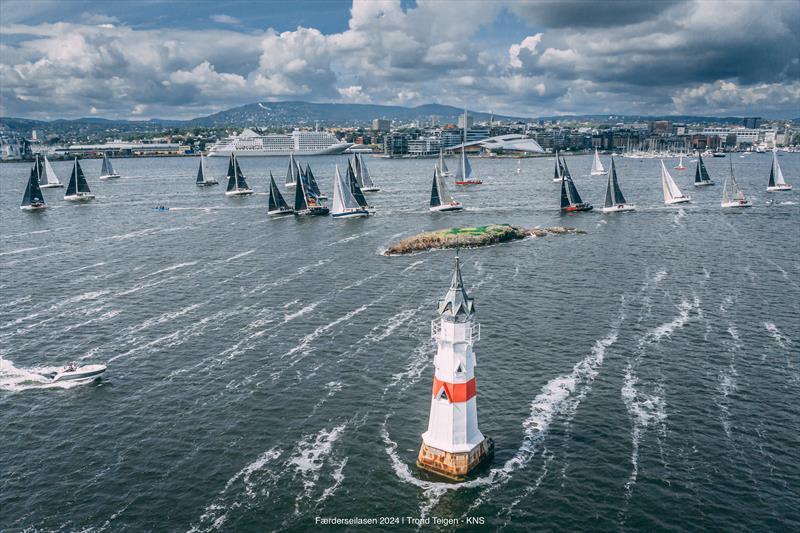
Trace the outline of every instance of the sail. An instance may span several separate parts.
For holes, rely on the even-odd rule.
[[[775,152],[773,152],[773,168],[770,175],[770,186],[774,186],[776,185],[781,186],[785,186],[786,184],[782,170],[776,156]],[[774,184],[773,181],[773,172],[774,174]]]
[[[357,181],[352,167],[348,159],[348,166],[347,177],[350,187],[351,192],[358,203],[358,205],[365,208],[367,207],[367,203],[359,185]]]
[[[91,192],[82,169],[76,159],[77,177],[77,191],[81,193],[89,193]]]
[[[707,170],[704,163],[701,155],[699,155],[698,158],[698,164],[700,171],[701,177],[701,181],[706,182],[710,182],[711,180]]]
[[[340,173],[337,165],[335,170],[334,183],[333,202],[331,212],[333,214],[340,214],[346,212],[347,210],[358,209],[361,207],[355,197],[352,193],[349,186],[346,185]]]
[[[362,179],[362,173],[361,162],[357,154],[353,156],[352,166],[355,178],[360,187],[365,187]]]
[[[612,169],[608,177],[607,181],[607,185],[604,200],[604,207],[612,207],[614,204],[614,195],[612,185],[612,176],[614,173],[614,167],[612,161]]]
[[[440,149],[439,160],[439,169],[440,167],[442,173],[447,173],[450,171],[449,170],[445,162],[443,155],[443,151],[444,150]]]
[[[226,191],[230,192],[236,189],[236,174],[234,162],[234,156],[232,153],[229,161],[229,165],[227,173],[228,184],[227,185]]]
[[[290,154],[289,163],[285,180],[285,184],[289,186],[294,186],[297,176],[297,164],[294,158],[293,154]]]
[[[611,184],[613,196],[613,200],[614,204],[625,204],[626,201],[619,187],[614,160],[612,156],[611,165],[611,170],[609,174],[611,174]]]
[[[563,209],[570,206],[571,204],[567,189],[566,183],[566,179],[561,178],[561,208]]]
[[[556,153],[556,160],[555,164],[553,180],[561,180],[563,172],[561,171],[563,170],[560,159],[557,152]]]
[[[108,155],[104,152],[103,158],[103,162],[102,166],[101,175],[105,176],[116,175],[113,167]]]
[[[591,174],[604,174],[605,170],[599,157],[598,151],[596,148],[595,152],[592,166],[591,170]]]
[[[39,153],[35,154],[35,159],[33,169],[35,175],[39,183],[42,183],[44,170],[43,171],[42,157]]]
[[[583,203],[581,198],[575,186],[571,176],[567,175],[565,179],[567,186],[569,196],[573,205]]]
[[[434,169],[434,174],[432,183],[430,205],[432,207],[437,207],[442,204],[439,192],[438,183],[438,174],[439,170],[437,166]]]
[[[736,181],[732,163],[732,158],[729,158],[731,185],[732,183],[731,191],[728,191],[733,193],[734,199],[741,201],[746,201],[746,197]],[[725,193],[725,190],[722,192]]]
[[[367,166],[363,159],[363,155],[358,154],[359,165],[361,173],[360,176],[360,182],[362,187],[369,188],[374,188],[374,183],[371,179],[371,177]]]
[[[268,210],[271,211],[288,208],[288,207],[274,180],[272,173],[270,171],[270,181],[269,204]]]
[[[449,204],[455,202],[454,198],[452,197],[447,188],[444,180],[440,170],[435,171],[435,177],[437,181],[437,186],[441,203],[444,204]]]
[[[683,195],[667,170],[662,159],[661,164],[662,188],[665,201],[681,197],[683,197]]]
[[[241,170],[238,164],[238,160],[236,159],[234,154],[233,159],[235,169],[236,181],[236,189],[242,189],[249,190],[249,187]]]
[[[53,185],[60,185],[60,182],[48,159],[44,155],[44,175],[40,177],[40,183],[44,184]]]
[[[700,166],[700,161],[698,160],[696,167],[696,169],[694,181],[695,184],[702,183],[703,181]]]
[[[39,185],[39,181],[37,175],[36,168],[32,168],[22,202],[21,206],[29,206],[34,203],[45,204],[44,199]]]
[[[308,209],[308,204],[304,184],[301,177],[298,173],[295,179],[295,188],[296,186],[295,194],[294,211],[299,212]]]
[[[306,168],[305,177],[311,191],[313,191],[316,196],[322,196],[318,185],[315,179],[311,170],[310,165],[307,164]]]
[[[71,196],[77,194],[77,176],[78,162],[76,157],[73,168],[67,188],[65,192],[65,196]]]
[[[205,163],[203,155],[201,153],[200,158],[200,163],[197,175],[196,182],[198,184],[203,184],[205,181]]]
[[[471,166],[465,152],[463,148],[462,149],[461,157],[455,175],[455,181],[465,181],[469,179],[471,175]]]

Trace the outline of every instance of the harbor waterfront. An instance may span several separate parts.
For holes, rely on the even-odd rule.
[[[684,157],[687,171],[674,170],[679,158],[664,160],[670,176],[692,202],[665,207],[659,159],[614,159],[625,200],[636,205],[634,213],[561,212],[554,158],[471,158],[472,175],[484,183],[461,187],[446,177],[448,190],[465,208],[449,214],[429,211],[434,160],[364,157],[378,192],[366,196],[375,212],[367,218],[267,217],[270,172],[287,200],[296,194],[284,185],[288,158],[236,158],[253,195],[225,196],[227,157],[207,158],[204,171],[221,183],[219,187],[196,187],[199,157],[112,159],[118,179],[100,181],[102,159],[80,161],[95,200],[87,203],[64,202],[64,188],[42,189],[47,209],[33,212],[18,209],[31,173],[31,163],[0,164],[0,531],[306,531],[315,527],[354,530],[424,527],[439,530],[643,530],[793,531],[800,528],[800,190],[767,193],[773,154],[750,153],[703,159],[715,186],[694,188],[695,163]],[[425,231],[504,224],[525,228],[571,227],[586,233],[532,238],[459,252],[465,289],[476,304],[481,339],[474,353],[478,425],[494,442],[494,457],[461,481],[449,482],[415,466],[431,409],[436,344],[430,337],[438,302],[451,286],[455,252],[446,249],[387,258],[382,252],[395,241]],[[566,159],[582,200],[602,207],[609,178],[590,176],[594,152]],[[71,362],[108,365],[97,383],[49,382],[40,376]],[[333,199],[334,167],[347,168],[347,154],[297,159],[311,166],[321,190]],[[741,211],[720,208],[731,156],[737,182],[754,206]],[[787,183],[800,185],[800,154],[777,156]],[[68,183],[73,161],[49,161],[62,183]]]

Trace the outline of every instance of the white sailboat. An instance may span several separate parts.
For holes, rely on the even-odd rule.
[[[609,213],[631,211],[635,210],[635,205],[627,202],[619,187],[616,172],[614,159],[612,156],[604,203],[602,210],[603,213]]]
[[[444,178],[445,177],[451,177],[451,174],[448,168],[444,159],[443,149],[440,149],[439,158],[439,167]]]
[[[429,210],[433,212],[438,212],[462,210],[464,206],[452,197],[447,189],[439,167],[435,165],[431,193],[430,205]]]
[[[228,180],[227,188],[225,194],[227,196],[238,196],[251,195],[254,191],[250,189],[239,167],[235,154],[231,154],[227,176]]]
[[[690,197],[684,195],[680,190],[665,167],[663,160],[661,160],[661,179],[665,205],[670,205],[690,202]]]
[[[606,175],[607,171],[604,168],[599,156],[598,150],[595,149],[594,157],[591,170],[591,175],[595,176],[596,175]]]
[[[200,162],[196,179],[196,184],[198,187],[202,187],[214,185],[218,184],[218,181],[211,176],[208,172],[206,166],[206,161],[204,156],[200,153]]]
[[[293,154],[290,154],[289,159],[289,164],[285,180],[285,187],[290,188],[295,187],[297,178],[300,174],[299,166],[294,157]]]
[[[723,195],[721,205],[722,208],[737,208],[750,207],[752,206],[752,202],[746,198],[743,192],[736,181],[732,164],[732,158],[729,158],[730,168],[730,173],[729,178],[725,181],[723,189]]]
[[[39,169],[39,184],[41,188],[55,188],[64,187],[64,183],[61,183],[46,156],[43,156],[43,171]]]
[[[775,150],[773,150],[773,160],[771,168],[767,190],[767,192],[775,192],[788,191],[792,190],[792,185],[786,183],[784,177],[782,170],[776,156],[777,155]]]
[[[101,172],[99,179],[101,180],[116,179],[121,177],[114,169],[111,162],[106,152],[103,155],[103,160]]]
[[[333,199],[330,214],[335,219],[344,219],[366,217],[370,214],[368,210],[360,205],[351,190],[350,185],[345,183],[339,171],[338,165],[336,165],[333,183]]]
[[[481,180],[471,178],[472,171],[471,166],[465,152],[465,147],[467,140],[467,111],[465,107],[464,114],[464,121],[463,142],[461,150],[461,156],[458,167],[455,173],[454,177],[456,185],[473,185],[482,184]],[[441,173],[441,168],[439,172]]]
[[[355,160],[355,174],[360,186],[362,192],[377,192],[381,190],[379,189],[372,180],[367,166],[363,159],[362,154],[357,154],[354,156]]]
[[[89,188],[84,174],[80,166],[77,158],[75,158],[72,172],[65,193],[64,200],[69,201],[75,201],[84,202],[92,200],[95,196],[91,192]]]
[[[681,153],[678,165],[673,168],[676,170],[682,171],[687,169],[686,168],[683,163],[683,156]]]

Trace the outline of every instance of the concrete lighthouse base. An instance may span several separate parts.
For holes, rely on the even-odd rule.
[[[423,442],[416,463],[418,467],[443,476],[456,481],[461,481],[473,470],[494,456],[494,441],[490,438],[486,438],[468,452],[449,452],[430,446]]]

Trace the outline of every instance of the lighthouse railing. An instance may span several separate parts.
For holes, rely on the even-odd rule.
[[[445,338],[456,344],[460,342],[471,344],[480,340],[480,323],[469,321],[465,323],[444,322],[440,319],[436,319],[431,322],[431,337],[437,341]]]

